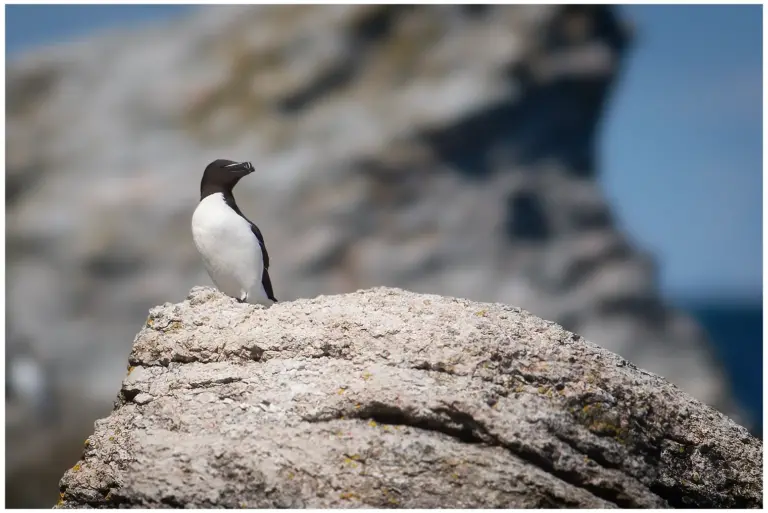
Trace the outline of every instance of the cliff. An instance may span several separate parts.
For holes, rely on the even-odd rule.
[[[96,423],[95,433],[86,440],[82,459],[62,478],[60,507],[240,507],[263,508],[401,507],[408,508],[457,507],[762,507],[762,444],[744,428],[660,378],[558,326],[514,307],[381,288],[277,304],[270,308],[241,304],[210,288],[195,287],[184,302],[154,307],[134,343],[125,377],[112,415]]]
[[[75,452],[96,412],[106,412],[121,378],[131,339],[150,306],[185,295],[191,286],[210,283],[192,243],[189,222],[198,198],[199,176],[207,162],[219,157],[253,160],[259,172],[237,187],[238,204],[261,227],[269,246],[277,298],[290,300],[384,285],[428,293],[515,304],[563,326],[670,380],[701,400],[729,414],[736,410],[728,385],[701,329],[659,298],[654,259],[623,234],[600,188],[594,150],[602,113],[628,47],[627,29],[609,6],[346,6],[214,6],[167,24],[118,32],[48,49],[8,63],[6,230],[8,343],[10,367],[32,346],[47,379],[33,403],[61,405],[54,418],[43,418],[18,395],[9,400],[8,470],[10,494],[29,489],[14,505],[32,505],[56,485],[33,474],[67,467],[78,454],[51,458],[70,446]]]

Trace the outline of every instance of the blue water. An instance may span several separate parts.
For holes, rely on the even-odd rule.
[[[752,415],[757,428],[761,432],[763,407],[762,378],[763,347],[762,316],[762,304],[758,302],[751,304],[714,303],[684,304],[680,306],[698,320],[708,333],[714,344],[717,355],[723,363],[730,378],[734,393],[740,402]]]

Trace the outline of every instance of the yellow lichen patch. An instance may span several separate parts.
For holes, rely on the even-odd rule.
[[[287,477],[289,480],[293,480],[295,477],[295,476],[294,472],[290,471],[287,473]]]
[[[154,324],[154,320],[150,317],[148,317],[146,321],[146,325],[149,327],[152,327]]]
[[[377,424],[374,420],[370,420],[368,423],[369,426],[372,427],[376,427],[377,425]]]
[[[134,366],[129,366],[127,370],[127,374],[130,375],[131,373],[135,368]]]
[[[487,317],[487,310],[481,310],[475,313],[476,316]]]
[[[382,428],[384,431],[388,431],[390,430],[389,426],[385,425],[383,425]]]
[[[169,330],[173,331],[181,329],[183,326],[181,322],[177,321],[172,321],[168,327],[168,331]]]
[[[591,431],[595,431],[600,433],[604,433],[612,435],[618,435],[618,429],[613,425],[603,421],[597,421],[590,424],[589,428]]]
[[[361,408],[361,404],[360,403],[356,403],[355,408],[357,409]]]
[[[593,411],[597,411],[601,410],[602,407],[600,403],[595,403],[597,404],[588,404],[583,407],[582,410],[583,413],[588,414]]]
[[[389,504],[395,505],[399,505],[399,501],[396,498],[392,497],[388,497],[387,499]]]
[[[358,465],[359,464],[347,456],[344,460],[344,464],[349,466],[353,468],[356,468]]]
[[[359,497],[356,493],[352,492],[343,492],[339,495],[341,499],[346,500],[359,499]]]
[[[88,447],[90,443],[89,439],[86,439],[84,442],[84,447]]]
[[[629,433],[628,429],[621,427],[623,428],[619,428],[615,436],[615,439],[620,443],[624,445],[626,444],[629,438]]]
[[[340,395],[342,395],[344,393],[344,389],[341,389],[341,388],[337,390],[337,394]]]
[[[77,472],[81,470],[81,466],[79,462],[72,467],[72,471],[75,472]]]
[[[366,381],[368,381],[372,376],[372,374],[366,371],[362,375],[362,379]]]
[[[56,506],[60,506],[63,504],[64,500],[64,493],[60,491],[59,496]]]
[[[538,388],[538,392],[541,394],[543,394],[547,392],[547,387],[543,386],[541,386]]]
[[[110,440],[108,441],[114,441],[115,439],[115,437],[114,436],[110,436],[108,439]]]
[[[451,474],[451,477],[454,479],[458,480],[460,476],[459,475],[459,474],[455,472]]]

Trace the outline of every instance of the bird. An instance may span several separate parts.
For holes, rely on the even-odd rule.
[[[248,161],[240,162],[224,159],[216,159],[205,168],[200,185],[200,200],[192,216],[191,225],[194,243],[201,256],[208,274],[218,290],[242,303],[254,303],[268,306],[278,301],[275,297],[269,273],[270,262],[264,238],[259,228],[245,216],[239,208],[233,195],[233,189],[242,178],[254,172],[254,166]]]

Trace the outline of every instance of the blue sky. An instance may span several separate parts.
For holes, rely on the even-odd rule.
[[[601,147],[603,185],[624,225],[639,243],[659,256],[664,290],[670,295],[762,295],[762,5],[647,6],[622,6],[623,14],[637,25],[637,39],[605,119]]]
[[[620,7],[622,14],[636,25],[637,38],[609,106],[600,141],[600,172],[604,189],[614,205],[620,223],[633,240],[659,257],[663,290],[668,296],[760,297],[762,285],[762,6],[710,5],[702,6],[626,5]],[[20,5],[6,7],[6,52],[11,59],[34,47],[86,35],[99,30],[173,17],[191,9],[186,6],[140,5]]]

